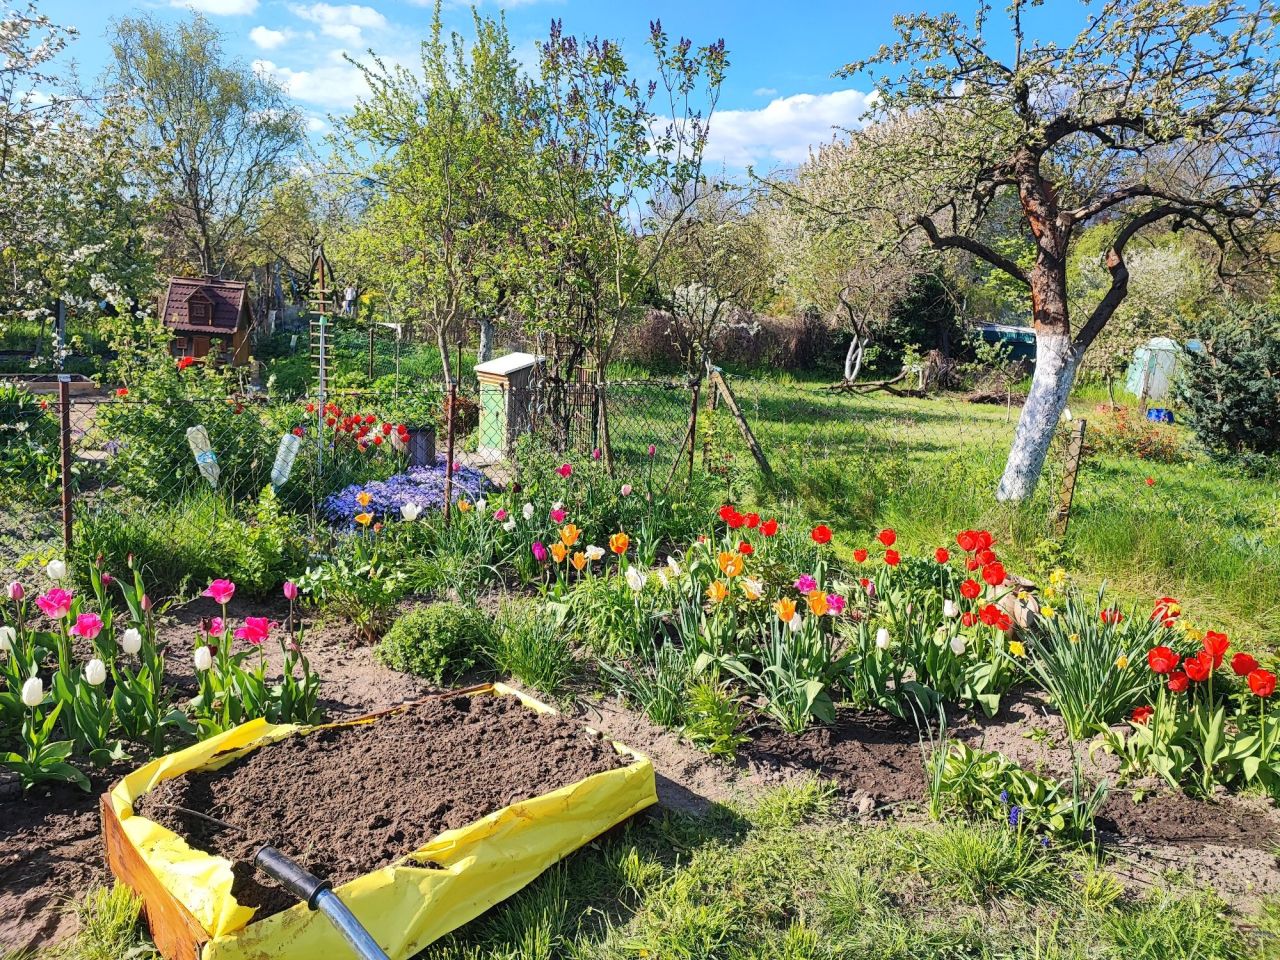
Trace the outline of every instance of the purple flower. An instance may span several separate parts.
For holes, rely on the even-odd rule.
[[[331,524],[352,527],[355,514],[366,510],[379,519],[399,519],[403,505],[412,502],[424,512],[442,510],[444,501],[445,467],[443,457],[438,457],[435,466],[415,467],[384,480],[352,485],[325,498],[320,507],[320,512]],[[493,487],[481,471],[455,464],[452,486],[452,499],[465,498],[473,502]],[[357,509],[356,495],[363,490],[372,496],[368,507]]]
[[[548,554],[547,547],[540,541],[534,541],[531,546],[531,550],[534,557],[539,563],[547,562]]]
[[[817,588],[817,582],[815,578],[807,573],[798,577],[794,584],[795,589],[801,593],[807,594]]]

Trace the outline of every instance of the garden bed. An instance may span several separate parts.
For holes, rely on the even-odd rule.
[[[335,886],[390,863],[425,844],[443,830],[461,827],[511,804],[627,763],[607,742],[586,736],[581,726],[558,715],[538,715],[510,697],[453,696],[433,699],[374,723],[323,729],[305,737],[291,737],[246,755],[217,770],[193,772],[160,785],[141,799],[136,811],[186,838],[192,845],[237,863],[233,895],[240,904],[257,908],[256,920],[292,906],[297,901],[253,872],[251,862],[258,848],[267,841]],[[183,811],[192,810],[245,828],[247,833],[221,828]]]

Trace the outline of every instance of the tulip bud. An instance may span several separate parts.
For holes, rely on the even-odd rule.
[[[945,599],[944,604],[943,613],[946,618],[954,618],[959,615],[959,609],[952,599]]]
[[[135,628],[128,628],[122,634],[120,640],[120,644],[124,653],[130,655],[135,655],[140,651],[142,640],[140,632]]]
[[[7,589],[8,598],[12,601],[19,602],[25,597],[25,590],[22,584],[18,580],[10,583]]]
[[[631,484],[623,484],[620,491],[622,496],[625,497],[629,496],[632,492],[633,489]]]
[[[292,602],[297,599],[299,592],[297,585],[291,581],[286,581],[283,585],[283,593],[286,599]]]
[[[10,654],[16,641],[16,632],[14,628],[10,626],[0,626],[0,653]]]
[[[67,567],[64,561],[57,559],[49,561],[45,569],[46,576],[53,581],[62,581],[67,575]]]
[[[421,508],[418,504],[414,503],[406,502],[400,508],[402,519],[408,522],[412,522],[416,520],[420,514]]]
[[[39,677],[31,677],[23,684],[21,692],[21,698],[24,705],[30,708],[34,708],[40,705],[44,698],[44,691],[43,684]]]
[[[152,608],[152,604],[148,596],[144,594],[141,599],[140,604],[141,609],[145,612],[149,612]]]
[[[890,635],[887,628],[881,626],[877,632],[875,642],[876,648],[882,650],[887,649],[890,643]]]
[[[105,682],[107,674],[105,665],[102,660],[95,658],[88,661],[84,670],[84,678],[86,682],[93,686],[97,686],[101,685]]]
[[[196,670],[201,671],[207,671],[212,665],[212,654],[208,646],[201,646],[195,649],[193,659]]]
[[[802,615],[798,612],[792,615],[792,617],[788,623],[789,628],[793,632],[798,632],[802,628],[803,622]]]
[[[645,577],[636,566],[628,566],[626,573],[626,579],[628,584],[633,591],[638,592],[644,588],[645,584]]]
[[[950,647],[953,653],[958,656],[963,654],[966,649],[966,640],[961,636],[958,635],[953,637],[950,643]]]

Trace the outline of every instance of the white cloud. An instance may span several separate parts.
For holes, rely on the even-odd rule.
[[[279,47],[291,37],[291,31],[270,29],[264,26],[256,26],[248,33],[251,40],[259,49],[270,50]]]
[[[708,161],[739,169],[752,164],[799,164],[807,158],[810,147],[830,140],[837,128],[853,128],[860,125],[860,119],[874,100],[874,96],[857,90],[844,90],[821,94],[799,94],[775,99],[759,110],[718,110],[712,118],[707,154]]]
[[[297,70],[275,64],[269,60],[256,60],[254,67],[278,80],[293,98],[305,103],[331,110],[343,110],[352,108],[357,100],[369,92],[360,69],[343,59],[343,51],[333,51],[309,69]]]
[[[318,25],[323,34],[350,44],[361,44],[363,40],[362,31],[368,29],[380,30],[387,26],[387,20],[381,13],[371,7],[356,4],[334,5],[322,2],[307,5],[293,4],[289,8],[296,16]]]
[[[170,0],[170,6],[177,8],[189,8],[204,13],[215,15],[246,15],[254,13],[258,8],[259,0]]]
[[[753,90],[753,95],[758,97],[775,96],[778,92],[776,88],[768,87],[760,87]]]
[[[326,120],[318,116],[309,116],[306,120],[306,128],[309,133],[321,133],[325,132],[329,129],[329,125]]]

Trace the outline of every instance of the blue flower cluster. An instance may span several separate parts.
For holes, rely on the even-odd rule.
[[[415,467],[384,480],[350,486],[325,498],[320,507],[321,515],[335,525],[352,526],[356,514],[366,510],[379,519],[399,519],[401,507],[407,503],[417,504],[425,514],[442,509],[444,504],[445,458],[439,455],[435,467]],[[452,497],[455,501],[463,497],[473,500],[494,488],[482,471],[457,465],[453,477]],[[368,507],[362,509],[355,498],[362,490],[372,496]]]

